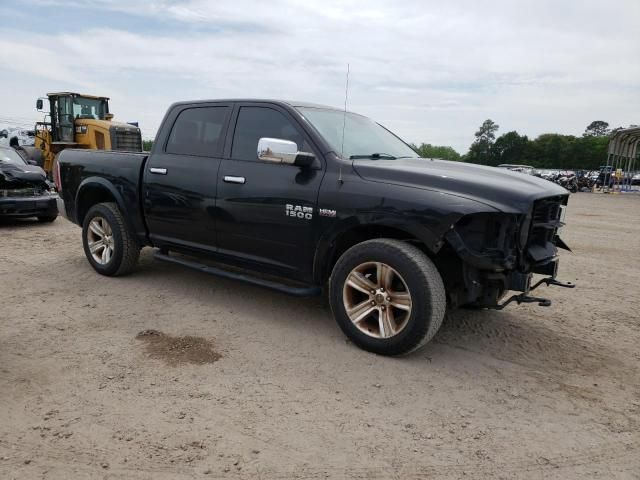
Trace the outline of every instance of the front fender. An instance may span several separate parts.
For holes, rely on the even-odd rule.
[[[319,236],[314,261],[314,276],[316,280],[325,276],[333,256],[333,250],[339,238],[350,230],[367,226],[388,228],[406,234],[407,238],[417,239],[432,253],[437,253],[444,244],[444,235],[465,215],[482,212],[498,212],[495,208],[480,202],[454,194],[403,185],[381,184],[363,179],[346,167],[342,172],[328,172],[323,181],[318,201],[319,211],[334,212],[330,217],[318,216]]]
[[[445,243],[446,235],[465,214],[458,212],[452,212],[441,217],[441,222],[437,225],[427,226],[419,221],[408,222],[406,217],[402,215],[388,214],[374,218],[352,216],[341,220],[324,230],[318,241],[314,258],[314,277],[317,282],[321,282],[330,272],[332,260],[339,242],[342,238],[356,232],[366,231],[370,229],[375,232],[379,232],[380,238],[392,236],[396,238],[404,237],[417,240],[430,252],[435,256]]]
[[[437,246],[436,236],[435,234],[417,225],[409,225],[403,224],[397,219],[386,219],[386,221],[381,220],[368,223],[362,223],[357,217],[351,217],[342,221],[331,229],[322,234],[317,244],[314,257],[314,266],[313,268],[315,281],[320,283],[330,274],[330,270],[332,266],[330,263],[334,256],[338,243],[343,236],[348,236],[362,229],[367,227],[381,231],[393,231],[395,235],[404,233],[407,238],[417,238],[426,245]]]

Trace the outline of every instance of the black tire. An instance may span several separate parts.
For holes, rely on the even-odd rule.
[[[334,266],[329,283],[329,300],[334,317],[342,330],[351,341],[362,349],[382,355],[400,355],[409,353],[419,348],[432,339],[442,324],[446,311],[446,295],[442,279],[433,262],[418,248],[408,243],[392,239],[376,239],[363,242],[352,247],[343,254]],[[411,296],[412,306],[406,325],[396,334],[387,338],[375,338],[362,332],[349,318],[343,299],[343,291],[347,278],[354,268],[368,262],[381,262],[395,270],[402,278]]]
[[[53,215],[51,216],[38,216],[37,218],[39,222],[44,223],[50,223],[54,222],[57,218],[57,215]]]
[[[85,254],[92,267],[99,273],[106,276],[118,276],[127,274],[134,268],[138,260],[140,252],[140,246],[129,229],[124,218],[115,203],[99,203],[90,208],[83,221],[82,237]],[[96,261],[90,251],[88,243],[89,227],[91,220],[99,216],[107,222],[112,232],[113,250],[113,254],[106,264],[101,264]]]

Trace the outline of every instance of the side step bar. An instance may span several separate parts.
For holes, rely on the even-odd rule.
[[[181,265],[204,273],[236,280],[271,289],[296,296],[305,297],[320,295],[321,290],[318,286],[299,287],[288,285],[274,281],[246,274],[234,272],[207,265],[194,261],[187,260],[169,255],[157,250],[154,254],[154,258],[158,260]]]

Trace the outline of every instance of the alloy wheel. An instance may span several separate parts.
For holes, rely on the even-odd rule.
[[[398,272],[387,264],[380,262],[366,262],[355,267],[346,278],[343,289],[343,301],[346,312],[352,323],[362,332],[369,336],[376,338],[390,338],[401,332],[406,326],[411,315],[412,305],[411,295],[407,284]]]
[[[108,222],[102,217],[97,216],[90,220],[87,232],[87,239],[88,247],[95,262],[101,265],[105,265],[109,263],[114,254],[114,241],[112,229]]]

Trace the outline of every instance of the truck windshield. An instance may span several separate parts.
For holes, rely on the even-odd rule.
[[[342,152],[342,157],[346,159],[352,158],[357,159],[365,158],[378,159],[417,158],[418,156],[409,146],[388,130],[366,117],[352,113],[345,113],[338,110],[309,107],[297,107],[297,109],[305,118],[327,141],[338,155]],[[342,145],[343,121],[344,123],[344,149]]]
[[[107,112],[106,101],[101,99],[89,98],[78,96],[73,97],[73,119],[87,119],[104,120]]]

